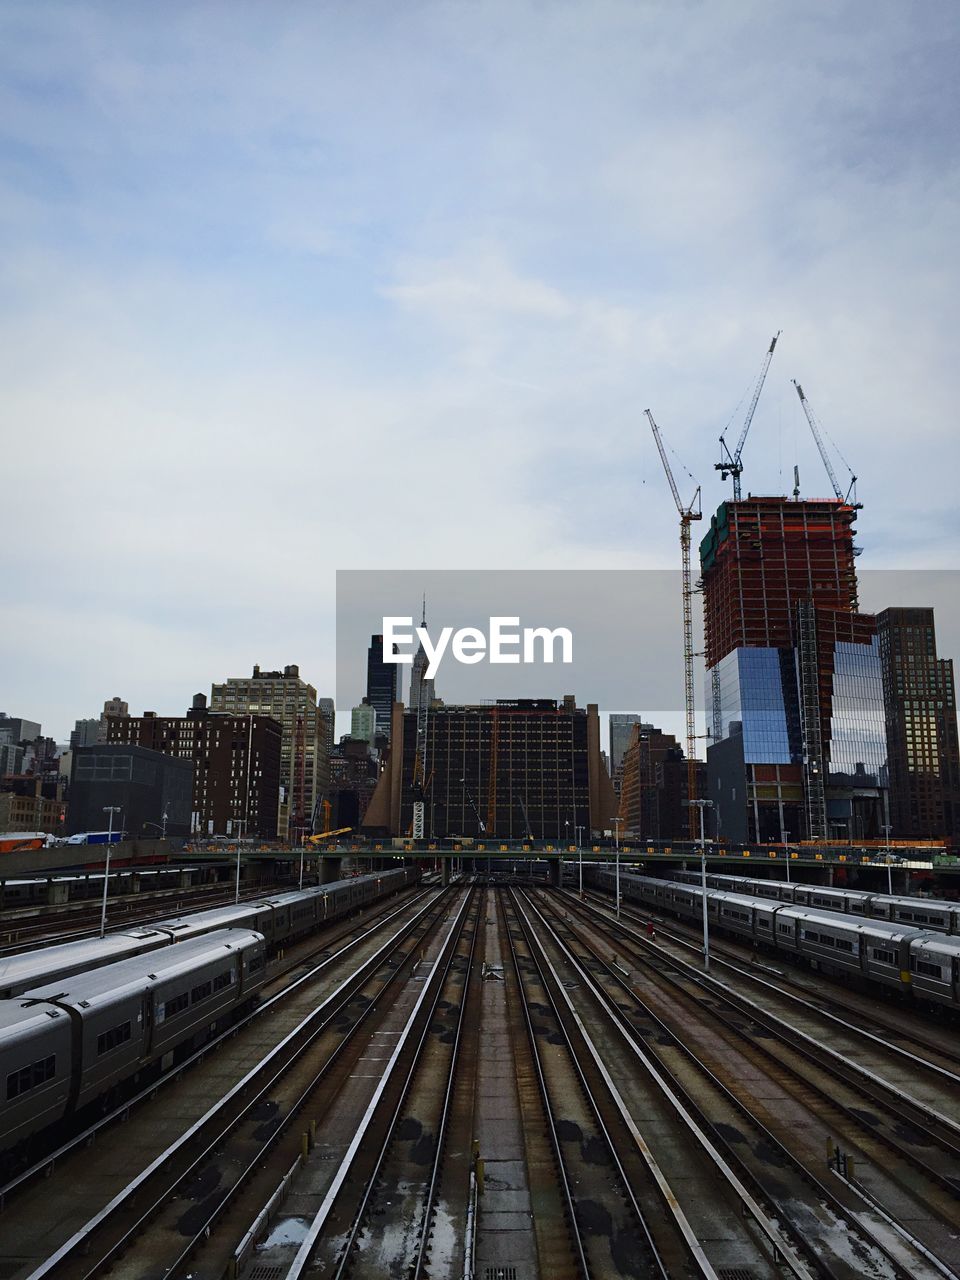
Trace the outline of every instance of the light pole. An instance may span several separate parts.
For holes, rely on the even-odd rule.
[[[235,880],[235,903],[239,903],[240,882],[241,868],[241,854],[243,823],[243,819],[236,819],[240,830],[237,842],[237,854]]]
[[[108,813],[108,837],[104,876],[100,931],[100,937],[104,938],[105,932],[110,861],[112,844],[113,814],[121,812],[121,806],[105,806],[103,811]]]
[[[614,817],[609,820],[614,824],[615,834],[615,845],[616,855],[615,859],[616,873],[616,915],[618,920],[620,919],[621,909],[620,873],[619,858],[619,828],[623,821],[622,817]]]
[[[583,868],[582,845],[582,836],[583,826],[579,824],[576,828],[577,838],[578,857],[579,867],[579,892],[581,899],[583,895]]]
[[[786,867],[786,883],[790,884],[790,865],[789,834],[788,830],[783,832],[784,840],[784,844]]]
[[[703,936],[703,951],[705,972],[709,972],[709,945],[707,900],[705,824],[704,811],[707,806],[712,807],[713,801],[706,799],[688,800],[689,805],[698,807],[700,814],[700,823],[701,882],[702,902]]]
[[[885,854],[888,884],[888,894],[892,897],[892,870],[890,862],[890,846],[889,848],[891,824],[883,824],[882,828],[884,832],[885,840]]]

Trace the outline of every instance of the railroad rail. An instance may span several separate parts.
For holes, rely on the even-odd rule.
[[[779,1152],[777,1180],[783,1183],[787,1165],[816,1192],[812,1199],[808,1193],[804,1216],[797,1220],[796,1207],[805,1198],[795,1190],[787,1199],[777,1198],[778,1211],[799,1230],[805,1222],[807,1235],[813,1234],[817,1215],[817,1199],[823,1199],[875,1253],[878,1248],[896,1274],[952,1274],[950,1266],[942,1262],[917,1234],[891,1225],[896,1215],[884,1215],[866,1194],[846,1203],[797,1153],[794,1142],[776,1136],[777,1116],[763,1123],[757,1112],[769,1114],[777,1108],[770,1085],[761,1090],[761,1100],[751,1096],[747,1102],[738,1083],[755,1075],[756,1067],[728,1065],[723,1055],[705,1034],[696,1034],[688,1004],[689,995],[673,961],[654,968],[655,980],[671,989],[660,1016],[652,1006],[650,988],[638,989],[639,982],[619,962],[643,964],[646,939],[637,934],[639,953],[630,947],[631,940],[610,920],[602,920],[602,947],[614,946],[617,959],[605,954],[566,915],[556,923],[557,942],[579,971],[588,968],[595,979],[607,988],[606,999],[620,1003],[614,1006],[625,1033],[633,1036],[672,1067],[675,1078],[687,1080],[688,1094],[703,1095],[702,1080],[709,1081],[714,1099],[701,1107],[711,1123],[723,1116],[722,1128],[740,1134],[748,1123],[763,1141],[727,1146],[733,1159],[750,1162],[750,1152],[765,1148]],[[801,1081],[801,1106],[806,1106],[811,1081],[777,1058],[768,1049],[765,1027],[725,1019],[719,1011],[723,997],[720,984],[710,983],[698,1009],[701,1017],[720,1021],[728,1032],[727,1042],[736,1052],[738,1044],[748,1043],[755,1053],[773,1060],[769,1078],[779,1090],[790,1075]],[[847,1242],[842,1240],[839,1258],[833,1224],[820,1213],[821,1227],[818,1249],[824,1255],[834,1254],[836,1264],[842,1266]],[[628,1018],[623,1011],[624,994],[633,1007]],[[556,917],[557,909],[547,902],[544,910]],[[786,1113],[790,1084],[781,1105]],[[952,1227],[938,1237],[942,1246]],[[696,1051],[689,1042],[692,1037],[698,1042]],[[864,1126],[864,1113],[855,1117]],[[868,1124],[865,1131],[879,1137]],[[723,1079],[717,1074],[723,1062]],[[908,1210],[902,1217],[916,1216]],[[762,1176],[765,1167],[754,1170]],[[598,924],[591,914],[588,922]]]
[[[209,1238],[212,1228],[245,1181],[251,1177],[268,1151],[277,1143],[341,1053],[353,1033],[377,1006],[369,989],[374,983],[382,990],[388,988],[412,962],[417,941],[426,937],[445,905],[445,897],[436,895],[409,920],[404,922],[326,998],[277,1043],[190,1126],[158,1154],[103,1207],[29,1275],[29,1280],[41,1280],[46,1276],[93,1277],[130,1250],[142,1250],[133,1275],[145,1275],[144,1256],[150,1260],[150,1270],[171,1277],[182,1274],[195,1250]],[[217,1152],[221,1168],[230,1167],[232,1177],[219,1184],[213,1201],[204,1200],[194,1228],[185,1238],[182,1226],[164,1234],[165,1214],[183,1214],[173,1199],[203,1181],[203,1171]],[[278,1125],[254,1124],[254,1145],[240,1131],[245,1122],[259,1119],[257,1108],[265,1106],[290,1072],[295,1076],[292,1099]],[[328,1051],[318,1068],[308,1052],[330,1031]],[[222,1158],[224,1146],[239,1141],[231,1162]],[[298,986],[316,975],[311,972],[297,980]],[[398,960],[404,945],[411,951]],[[164,1249],[162,1265],[157,1249]]]

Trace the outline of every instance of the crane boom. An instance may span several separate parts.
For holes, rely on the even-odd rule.
[[[852,496],[856,504],[856,485],[857,477],[851,470],[851,481],[846,496],[842,491],[836,474],[830,460],[817,420],[800,384],[794,379],[793,384],[796,389],[807,420],[829,478],[837,500],[841,502],[849,502]]]
[[[680,535],[682,562],[682,582],[685,704],[688,800],[692,802],[697,798],[696,771],[696,739],[694,673],[693,664],[694,652],[692,619],[691,530],[691,522],[702,518],[699,485],[687,507],[683,505],[657,425],[649,408],[645,413],[649,421],[680,518]],[[696,835],[695,810],[692,803],[689,810],[689,829],[693,839]]]
[[[715,465],[715,469],[721,471],[721,479],[726,479],[727,475],[732,475],[734,484],[734,500],[739,501],[741,497],[742,452],[750,428],[781,331],[777,331],[773,337],[763,362],[734,453],[731,455],[723,435],[719,439],[725,458]]]

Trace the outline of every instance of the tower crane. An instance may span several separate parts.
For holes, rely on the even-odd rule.
[[[692,585],[690,551],[691,541],[691,523],[702,518],[700,498],[701,490],[698,486],[689,504],[685,506],[681,499],[658,427],[649,408],[646,412],[680,518],[680,538],[682,558],[682,578],[684,669],[687,766],[688,782],[688,801],[697,799],[696,770],[696,735],[693,662],[694,654],[692,616]],[[691,838],[696,838],[697,830],[695,807],[691,804],[689,808],[689,826]]]
[[[799,383],[794,379],[793,381],[806,417],[832,486],[833,490],[838,501],[858,508],[863,505],[857,502],[856,493],[857,477],[849,466],[844,460],[851,477],[850,484],[844,496],[828,454],[817,419]]]
[[[742,452],[781,331],[778,331],[773,337],[763,362],[734,453],[731,455],[723,434],[719,442],[724,455],[714,468],[721,472],[721,479],[725,481],[728,475],[733,476],[734,500],[739,501],[741,497]]]

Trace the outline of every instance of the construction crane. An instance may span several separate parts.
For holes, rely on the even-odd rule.
[[[800,384],[794,379],[793,381],[806,417],[832,486],[833,490],[838,501],[858,508],[862,506],[856,499],[856,487],[857,477],[844,459],[851,478],[847,491],[844,495],[829,457],[818,422]]]
[[[689,504],[683,505],[658,427],[651,412],[648,408],[646,412],[680,518],[680,535],[682,563],[683,632],[687,770],[688,774],[688,801],[697,800],[695,703],[694,692],[692,602],[693,591],[690,556],[691,535],[690,524],[702,518],[700,500],[701,490],[698,486]],[[695,808],[691,802],[689,809],[689,828],[692,840],[697,836],[697,825]]]
[[[721,479],[726,480],[728,475],[733,476],[734,500],[739,501],[741,497],[742,452],[781,331],[778,331],[773,337],[763,362],[734,453],[731,455],[723,434],[719,442],[724,455],[714,468],[721,472]]]

